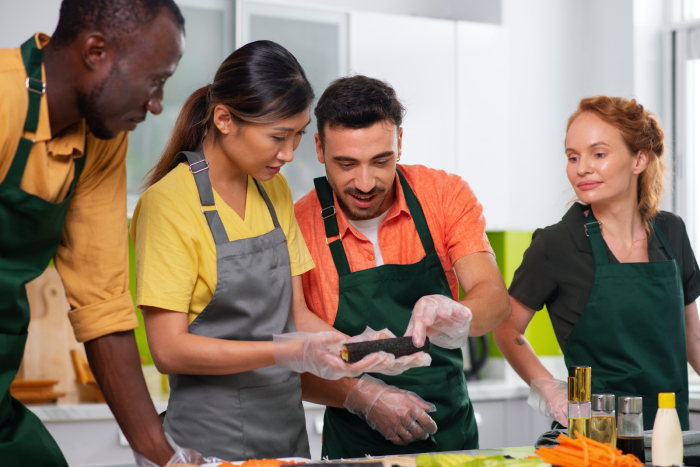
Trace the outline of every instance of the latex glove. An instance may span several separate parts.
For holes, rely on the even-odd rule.
[[[380,380],[368,375],[364,375],[347,395],[344,406],[347,410],[365,420],[371,428],[379,432],[388,440],[397,445],[405,445],[415,441],[427,439],[430,434],[436,433],[438,427],[428,413],[436,410],[435,406],[425,401],[416,394],[387,384]]]
[[[368,355],[358,362],[350,364],[346,362],[340,357],[342,345],[349,341],[342,333],[330,332],[309,333],[301,332],[273,335],[273,354],[276,364],[283,368],[300,373],[309,372],[324,379],[335,380],[345,377],[355,377],[367,372],[378,373],[399,374],[407,369],[406,364],[415,360],[403,360],[397,359],[391,354],[384,352],[378,352]]]
[[[397,358],[396,357],[392,365],[387,365],[379,371],[373,370],[372,373],[379,373],[392,376],[400,374],[408,369],[413,368],[430,366],[432,359],[428,353],[424,352],[417,352],[417,353]],[[347,343],[363,342],[375,340],[394,338],[397,337],[387,328],[379,331],[375,331],[368,325],[363,333],[348,339]]]
[[[222,459],[214,457],[204,457],[195,450],[187,448],[183,448],[176,444],[168,433],[165,434],[166,439],[175,452],[169,461],[164,465],[185,464],[201,465],[211,463],[222,462]],[[162,467],[157,464],[147,459],[138,453],[134,451],[134,455],[137,467]]]
[[[544,416],[556,420],[565,427],[568,425],[567,408],[568,410],[568,390],[567,383],[562,381],[550,378],[539,378],[531,381],[528,404]]]
[[[426,335],[430,338],[431,344],[448,349],[455,349],[464,347],[467,342],[472,316],[471,310],[463,305],[443,295],[429,295],[421,298],[415,304],[409,324],[404,336],[413,336],[414,345],[419,347],[424,346]]]

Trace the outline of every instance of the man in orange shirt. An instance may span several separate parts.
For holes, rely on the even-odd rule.
[[[401,154],[403,108],[391,86],[375,79],[357,76],[337,80],[324,92],[315,110],[319,130],[315,137],[318,160],[325,165],[327,176],[314,180],[316,188],[295,204],[295,213],[316,267],[301,276],[308,307],[340,331],[350,335],[360,334],[368,326],[377,329],[387,328],[396,335],[412,335],[414,344],[421,347],[427,335],[431,340],[431,367],[412,369],[399,376],[376,375],[330,381],[303,374],[304,399],[327,406],[324,422],[322,455],[333,459],[424,452],[451,451],[478,448],[478,431],[464,376],[461,349],[469,335],[480,336],[494,329],[511,315],[508,294],[484,231],[485,223],[481,206],[467,183],[458,176],[420,166],[397,165]],[[458,282],[467,294],[458,302]]]
[[[164,82],[175,70],[184,50],[184,19],[173,0],[63,0],[59,21],[53,37],[38,33],[16,49],[0,49],[0,253],[0,465],[67,466],[66,460],[40,420],[9,393],[9,386],[18,371],[25,345],[30,315],[24,284],[41,274],[52,258],[65,286],[71,309],[69,316],[79,342],[84,342],[89,362],[108,403],[134,451],[161,465],[186,460],[168,443],[144,381],[133,330],[138,324],[128,286],[128,246],[126,208],[126,165],[127,135],[149,113],[161,113]],[[138,458],[138,465],[149,465],[142,456]]]

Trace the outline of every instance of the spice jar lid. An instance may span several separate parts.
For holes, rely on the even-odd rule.
[[[642,414],[642,397],[621,396],[618,400],[618,411],[621,413],[638,414]]]
[[[592,410],[597,411],[605,411],[609,412],[615,410],[615,398],[614,394],[593,394],[591,397],[591,402]]]

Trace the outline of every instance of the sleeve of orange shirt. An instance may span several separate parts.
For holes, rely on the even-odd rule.
[[[109,141],[99,140],[90,135],[87,141],[87,161],[74,191],[63,232],[63,239],[55,256],[55,264],[64,284],[72,309],[68,314],[78,341],[85,342],[105,335],[137,328],[138,324],[131,296],[128,289],[129,273],[127,222],[126,211],[126,154],[128,142],[127,132]]]
[[[444,219],[445,225],[444,232],[446,249],[453,264],[462,257],[475,252],[493,252],[485,232],[486,222],[483,213],[483,208],[468,183],[458,176],[450,174],[444,181],[441,205],[444,209]]]

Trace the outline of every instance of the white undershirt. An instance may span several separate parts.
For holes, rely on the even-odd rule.
[[[348,219],[348,222],[367,238],[372,243],[374,250],[375,266],[380,266],[384,264],[378,241],[378,231],[381,224],[387,216],[389,209],[382,214],[375,218],[367,220],[352,220]]]

